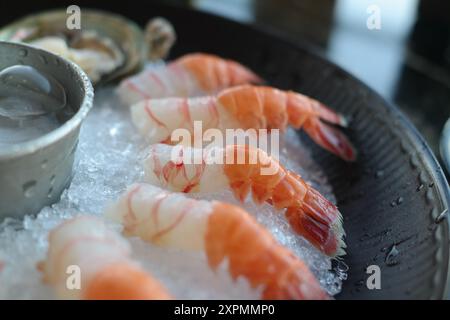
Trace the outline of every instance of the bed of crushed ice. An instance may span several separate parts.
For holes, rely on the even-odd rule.
[[[63,193],[59,202],[50,207],[43,208],[37,216],[26,216],[23,220],[7,219],[0,224],[0,299],[54,299],[51,289],[42,283],[40,274],[35,267],[37,262],[44,258],[46,253],[48,232],[62,221],[80,214],[101,215],[105,205],[116,198],[129,184],[142,179],[143,174],[140,160],[145,152],[145,144],[131,124],[127,110],[118,104],[111,88],[104,88],[97,91],[94,107],[82,127],[79,145],[76,155],[73,180],[69,188]],[[205,255],[200,253],[158,248],[138,239],[131,239],[134,257],[148,270],[162,282],[177,299],[257,299],[258,291],[250,288],[247,281],[241,278],[234,282],[228,274],[225,264],[215,272],[208,268]],[[257,206],[248,200],[243,206],[271,231],[279,242],[288,247],[306,262],[326,290],[333,295],[340,291],[346,273],[331,270],[331,260],[320,253],[299,236],[294,235],[282,214],[268,205]],[[329,199],[335,201],[332,190],[320,169],[315,165],[308,152],[303,148],[295,132],[289,130],[281,150],[280,160],[288,167],[298,172]],[[237,204],[230,192],[196,195],[201,198],[223,200]]]

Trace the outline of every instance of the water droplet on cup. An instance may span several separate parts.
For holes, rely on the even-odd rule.
[[[27,182],[22,186],[25,197],[30,198],[34,195],[35,188],[36,186],[36,181],[34,180],[32,180]]]
[[[43,160],[41,163],[41,168],[45,170],[47,168],[48,160]]]
[[[28,51],[25,49],[20,49],[19,52],[19,56],[22,57],[26,57],[28,55]]]
[[[47,195],[48,198],[51,198],[52,196],[53,191],[53,187],[50,187],[50,188]]]

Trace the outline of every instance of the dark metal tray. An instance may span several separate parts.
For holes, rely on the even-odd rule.
[[[365,85],[306,46],[285,40],[280,37],[212,15],[184,9],[149,4],[140,0],[128,5],[104,1],[79,1],[80,6],[103,8],[125,15],[142,24],[150,17],[157,15],[164,16],[174,24],[179,39],[172,53],[172,58],[191,51],[206,51],[237,60],[249,66],[265,78],[271,85],[286,89],[296,90],[321,100],[352,119],[347,133],[359,151],[358,162],[348,164],[310,144],[316,161],[322,166],[329,178],[338,200],[338,205],[344,217],[348,248],[344,261],[350,268],[342,292],[336,298],[351,299],[417,299],[444,298],[447,294],[449,263],[449,230],[448,219],[438,219],[439,215],[450,205],[450,194],[448,184],[440,167],[423,138],[397,108],[389,104]],[[375,264],[381,268],[381,290],[368,290],[366,286],[366,267]],[[45,6],[44,1],[34,5],[33,10],[44,9],[55,6],[54,2]],[[391,259],[386,259],[394,244],[399,254]],[[60,8],[66,1],[58,1]]]

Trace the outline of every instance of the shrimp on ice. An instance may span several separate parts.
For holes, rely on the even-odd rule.
[[[161,66],[152,68],[148,68],[136,75],[125,79],[119,86],[118,93],[124,103],[130,105],[139,101],[151,98],[162,98],[174,96],[201,96],[215,93],[226,88],[246,83],[261,83],[262,81],[257,75],[247,68],[240,64],[234,61],[221,58],[212,54],[198,53],[191,53],[183,56],[165,66]]]
[[[230,145],[222,149],[197,149],[179,145],[173,146],[162,144],[151,145],[149,153],[144,161],[145,181],[177,192],[211,192],[223,190],[227,188],[231,189],[237,199],[243,202],[251,191],[253,199],[256,203],[268,202],[278,209],[287,208],[285,215],[293,230],[305,238],[318,249],[329,256],[336,256],[345,255],[345,244],[342,238],[345,234],[342,225],[342,217],[336,206],[334,205],[308,184],[297,174],[286,169],[276,160],[260,149],[242,145]]]
[[[200,121],[203,130],[214,128],[224,131],[228,129],[279,129],[284,132],[288,124],[296,129],[303,128],[312,140],[325,149],[345,160],[352,161],[356,159],[356,152],[350,141],[342,132],[324,122],[346,127],[347,123],[344,117],[336,113],[318,101],[298,93],[290,91],[282,91],[271,87],[243,85],[224,90],[214,96],[188,98],[148,99],[131,106],[131,115],[133,123],[142,135],[151,143],[168,143],[172,141],[172,132],[180,128],[189,130],[190,134],[194,136],[194,121]]]
[[[46,260],[39,263],[38,267],[44,276],[44,281],[50,284],[54,289],[58,297],[65,299],[157,299],[167,299],[171,298],[164,287],[155,279],[140,268],[135,262],[130,259],[130,248],[128,242],[118,234],[108,229],[102,221],[93,217],[82,216],[66,221],[49,233],[49,247]],[[81,290],[69,290],[66,285],[68,276],[67,272],[70,266],[79,266],[81,280]]]
[[[265,228],[258,224],[254,218],[245,211],[235,206],[214,201],[195,200],[178,193],[171,193],[149,184],[134,184],[123,194],[117,202],[107,209],[106,216],[123,224],[124,228],[124,234],[128,236],[137,236],[146,241],[158,245],[168,247],[174,247],[186,250],[201,250],[205,252],[210,267],[215,269],[227,258],[229,271],[233,279],[241,276],[245,277],[254,288],[262,288],[262,299],[324,299],[328,297],[306,265],[290,251],[279,244]]]

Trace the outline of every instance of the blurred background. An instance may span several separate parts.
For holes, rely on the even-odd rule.
[[[263,28],[274,30],[294,41],[307,41],[319,48],[328,58],[365,82],[385,98],[400,107],[425,137],[439,159],[439,142],[444,124],[450,115],[450,1],[430,0],[243,0],[170,0],[176,5],[187,6],[206,11],[245,23],[254,24]],[[380,19],[380,29],[368,29],[367,22],[378,15]]]
[[[424,136],[439,159],[439,142],[443,127],[450,114],[450,1],[434,0],[237,0],[178,0],[152,1],[147,2],[167,3],[209,12],[234,20],[274,31],[295,42],[309,42],[331,60],[365,82],[388,100],[400,107]],[[28,3],[0,3],[0,12],[8,12],[8,15],[0,15],[0,24],[4,24],[26,14],[50,7],[63,6],[66,1],[53,1],[41,0]],[[70,3],[92,7],[101,4],[102,0],[92,1],[75,0]],[[367,27],[367,21],[379,17],[379,28],[372,29]],[[128,2],[121,5],[120,11],[126,14],[128,6],[133,6]]]

